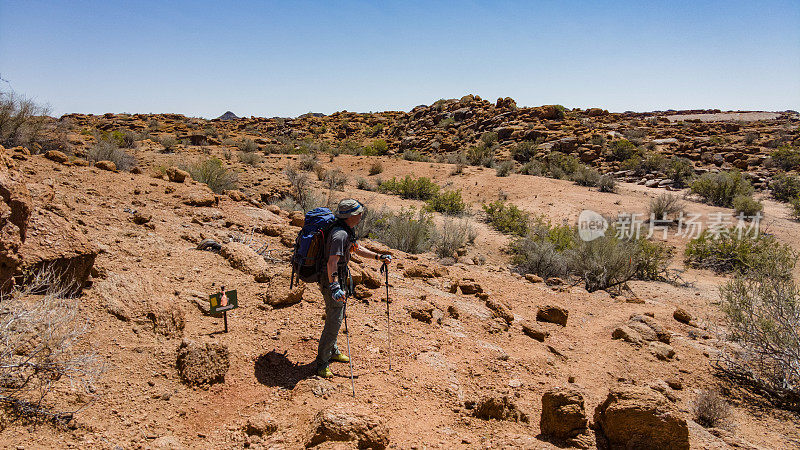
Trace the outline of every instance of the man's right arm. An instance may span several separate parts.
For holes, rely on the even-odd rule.
[[[339,255],[330,255],[327,264],[327,278],[329,283],[333,283],[335,280],[337,272],[338,272],[337,267],[338,261],[340,257]]]

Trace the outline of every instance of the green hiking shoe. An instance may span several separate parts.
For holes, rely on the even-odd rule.
[[[333,355],[332,355],[330,359],[330,361],[338,362],[343,363],[348,363],[350,362],[350,358],[342,353],[337,353]]]
[[[323,378],[331,378],[334,376],[330,368],[325,367],[327,368],[317,370],[317,375]]]

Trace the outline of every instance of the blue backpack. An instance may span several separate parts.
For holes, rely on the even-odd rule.
[[[325,247],[329,233],[336,221],[336,217],[330,209],[322,207],[311,210],[305,214],[304,224],[295,241],[294,252],[291,260],[292,268],[292,276],[290,282],[290,288],[292,290],[296,274],[298,279],[308,283],[318,282],[324,265]]]

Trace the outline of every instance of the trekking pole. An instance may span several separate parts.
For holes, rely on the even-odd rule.
[[[353,373],[353,369],[352,356],[350,348],[349,335],[346,308],[347,306],[347,302],[345,298],[344,312],[343,310],[345,325],[345,330],[347,346],[347,351],[349,360],[350,372],[351,384],[353,397],[355,398],[354,378]]]
[[[385,275],[386,297],[387,328],[388,357],[389,363],[389,369],[391,372],[391,349],[390,326],[390,319],[389,296],[389,287],[388,270],[388,266],[386,262],[384,262],[381,267],[380,272]]]

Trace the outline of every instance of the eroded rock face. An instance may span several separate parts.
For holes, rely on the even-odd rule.
[[[544,322],[554,323],[562,326],[566,326],[569,313],[567,309],[557,305],[546,305],[544,306],[540,306],[537,312],[536,320]]]
[[[558,387],[545,392],[542,397],[542,415],[540,421],[540,428],[543,435],[555,440],[564,442],[575,439],[588,433],[587,426],[588,422],[585,412],[583,393],[573,388],[562,388]],[[582,438],[577,440],[583,442]]]
[[[26,233],[31,212],[31,201],[29,191],[21,181],[21,177],[10,158],[6,157],[4,148],[0,145],[0,292],[6,292],[13,287],[12,277],[22,262],[22,256],[20,250],[26,238]]]
[[[385,449],[389,444],[389,431],[381,418],[362,407],[342,406],[326,408],[317,413],[312,421],[310,435],[306,443],[306,447],[312,447],[327,441],[355,441],[359,448]]]
[[[226,345],[219,343],[200,343],[185,339],[179,346],[176,364],[179,374],[184,382],[191,385],[209,385],[224,382],[229,366],[229,353]]]
[[[518,408],[511,398],[507,396],[488,396],[481,399],[476,405],[475,416],[484,419],[489,419],[504,420],[528,423],[529,419],[527,415],[518,409]]]
[[[230,262],[231,266],[243,272],[253,275],[256,282],[262,283],[269,281],[270,277],[269,268],[263,257],[256,253],[257,252],[245,244],[234,242],[222,244],[220,251],[220,255]]]
[[[61,217],[48,211],[37,209],[31,214],[26,239],[20,250],[23,260],[19,270],[30,275],[45,272],[50,272],[53,282],[60,284],[60,291],[67,295],[77,295],[85,286],[99,251],[75,226]]]
[[[594,420],[598,433],[606,439],[610,448],[665,449],[689,449],[687,422],[679,413],[663,396],[648,388],[633,386],[619,386],[611,389],[605,401],[596,408],[594,415]]]

